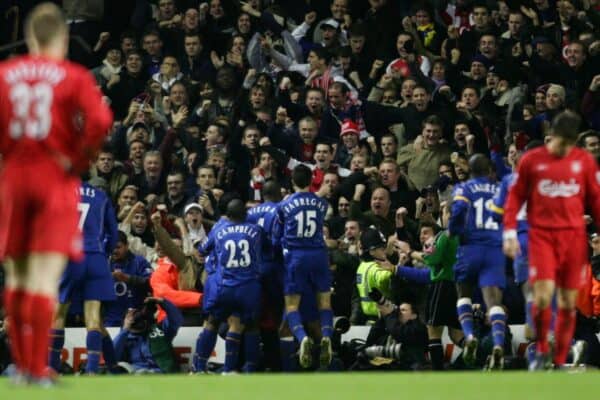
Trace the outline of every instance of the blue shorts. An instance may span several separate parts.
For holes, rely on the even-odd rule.
[[[216,301],[210,313],[213,317],[219,321],[223,321],[230,316],[238,316],[243,324],[247,324],[258,320],[260,309],[261,291],[259,282],[254,281],[235,286],[222,286],[218,287],[217,292]]]
[[[217,296],[218,286],[220,282],[220,275],[216,272],[208,275],[204,284],[203,293],[202,304],[203,312],[207,315],[211,313],[215,305],[217,300]]]
[[[69,262],[61,278],[59,288],[59,303],[64,304],[75,299],[80,299],[84,301],[92,300],[101,301],[111,301],[116,299],[114,288],[114,281],[109,266],[107,256],[102,253],[85,253],[84,260],[79,263]]]
[[[306,250],[293,249],[291,250],[284,250],[284,264],[285,268],[284,283],[284,291],[285,295],[300,294],[307,291],[314,293],[330,292],[331,288],[331,272],[329,268],[328,252],[324,249]]]
[[[527,281],[529,276],[528,269],[529,265],[528,258],[528,232],[521,232],[517,234],[521,252],[515,259],[513,265],[515,280],[516,284],[521,284]]]
[[[456,283],[469,283],[476,284],[480,287],[495,287],[504,288],[506,284],[505,259],[501,246],[472,245],[463,245],[458,248],[457,255],[457,261],[454,267],[455,279]]]

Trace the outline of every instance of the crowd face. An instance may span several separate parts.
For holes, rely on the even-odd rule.
[[[341,196],[338,201],[338,215],[341,217],[346,218],[348,217],[350,204],[348,200],[345,197]]]
[[[475,109],[479,106],[479,95],[475,89],[473,88],[467,88],[462,91],[461,101],[464,103],[467,110],[471,111]]]
[[[495,36],[491,35],[484,35],[480,38],[479,45],[479,49],[480,53],[487,57],[487,58],[492,59],[496,57],[496,53],[497,49]]]
[[[454,139],[457,145],[461,148],[467,147],[466,146],[466,137],[470,134],[470,130],[467,124],[460,123],[455,126],[454,131]]]
[[[381,103],[385,105],[391,105],[397,102],[397,94],[395,89],[386,89],[383,94],[382,96]]]
[[[129,248],[128,249],[128,244],[126,244],[120,241],[118,241],[113,251],[112,258],[113,261],[124,261],[126,258]]]
[[[384,162],[379,165],[379,176],[382,183],[385,187],[391,188],[395,188],[398,182],[399,175],[398,166],[394,163]]]
[[[268,171],[272,171],[273,168],[275,163],[274,159],[272,158],[270,154],[266,152],[262,152],[260,156],[259,163],[259,168]]]
[[[324,170],[328,169],[331,164],[332,159],[332,155],[331,150],[329,145],[325,144],[318,144],[315,149],[314,158],[317,165],[320,169]]]
[[[135,162],[138,161],[141,161],[143,157],[146,150],[145,145],[141,142],[137,141],[133,143],[131,143],[129,151],[129,159]]]
[[[432,78],[437,80],[442,81],[445,79],[445,67],[443,63],[437,62],[433,64],[432,73]]]
[[[161,0],[159,3],[159,19],[162,21],[167,21],[173,18],[175,14],[175,5],[173,0]]]
[[[326,173],[323,179],[323,184],[329,186],[333,192],[338,186],[339,184],[339,176],[335,173]]]
[[[429,25],[431,21],[429,13],[425,10],[417,10],[415,14],[415,17],[417,26],[424,26]]]
[[[410,102],[412,99],[413,91],[417,84],[415,80],[409,79],[407,79],[402,82],[401,89],[401,96],[404,101]]]
[[[172,104],[176,107],[179,107],[187,103],[187,92],[185,86],[181,83],[176,83],[171,87],[169,96]]]
[[[130,54],[127,56],[126,65],[126,69],[129,74],[133,76],[135,76],[139,74],[141,70],[142,66],[142,62],[141,57],[137,54]]]
[[[134,216],[131,223],[132,231],[136,234],[140,235],[144,233],[148,225],[148,220],[147,216],[145,212],[137,212]]]
[[[167,192],[170,198],[174,199],[183,196],[184,192],[184,180],[183,175],[179,174],[169,175],[167,178]]]
[[[216,183],[216,179],[215,174],[212,168],[199,168],[198,172],[197,181],[198,186],[204,191],[206,192],[211,190],[215,187]]]
[[[331,7],[330,7],[333,18],[339,21],[343,20],[344,16],[347,12],[348,1],[346,0],[334,0],[331,5]]]
[[[335,109],[342,109],[345,103],[345,97],[341,90],[337,87],[333,87],[329,89],[329,96],[328,96],[331,107]]]
[[[199,55],[202,50],[202,47],[200,42],[200,38],[197,36],[186,36],[184,40],[184,44],[186,55],[189,57],[195,57]]]
[[[231,70],[227,68],[222,68],[217,71],[216,78],[216,83],[221,89],[225,91],[229,91],[233,86],[235,79]]]
[[[145,172],[146,176],[153,178],[158,178],[162,171],[162,161],[159,155],[147,155],[144,159],[143,167]]]
[[[199,21],[199,13],[197,9],[193,8],[189,8],[185,13],[184,15],[183,22],[184,28],[189,32],[195,31],[198,29]]]
[[[548,110],[556,110],[562,107],[563,103],[562,99],[557,91],[552,88],[550,88],[547,92],[545,97],[546,99],[546,106]]]
[[[418,111],[422,112],[426,110],[429,102],[429,96],[424,87],[418,87],[413,90],[412,95],[412,102],[415,106]]]
[[[487,70],[484,64],[480,62],[476,61],[475,61],[471,63],[470,72],[472,79],[478,81],[485,78],[487,74]]]
[[[425,226],[420,229],[419,238],[419,240],[422,246],[426,244],[429,240],[435,237],[435,233],[432,227]]]
[[[545,112],[546,110],[546,97],[545,93],[541,92],[536,92],[535,97],[535,108],[536,112],[541,113]]]
[[[225,14],[220,0],[212,0],[210,1],[209,10],[209,14],[210,14],[212,18],[217,19],[223,18]]]
[[[361,53],[364,47],[365,41],[365,37],[363,36],[352,36],[349,41],[350,46],[353,54],[357,55]]]
[[[512,13],[509,15],[508,22],[508,28],[509,32],[512,37],[518,37],[521,31],[521,29],[523,25],[523,15],[520,13]]]
[[[357,146],[358,142],[358,134],[351,133],[353,134],[347,134],[342,137],[342,141],[345,147],[349,150],[353,149]]]
[[[203,219],[202,213],[200,209],[196,208],[192,208],[184,215],[186,224],[192,228],[193,229],[198,229],[201,227]]]
[[[164,58],[160,68],[162,74],[168,79],[170,79],[174,77],[180,72],[178,63],[175,57],[168,56]]]
[[[113,154],[104,152],[101,152],[98,156],[96,164],[96,167],[99,172],[103,174],[107,174],[111,172],[114,166],[114,158]]]
[[[407,51],[405,47],[405,44],[410,41],[412,41],[412,37],[410,35],[406,34],[399,34],[397,38],[396,44],[396,48],[399,55],[403,58],[407,57],[409,53]]]
[[[585,138],[584,143],[584,148],[594,156],[594,157],[599,158],[600,156],[600,139],[597,135],[593,135]]]
[[[112,49],[107,52],[106,61],[107,59],[108,63],[115,67],[121,65],[121,52],[117,49]]]
[[[323,107],[323,96],[321,92],[314,90],[312,90],[307,93],[305,101],[306,106],[312,114],[317,114],[321,112]]]
[[[489,12],[488,12],[487,8],[483,7],[475,7],[472,14],[474,25],[477,30],[483,30],[487,28],[489,24],[490,18]]]
[[[133,206],[138,200],[137,191],[132,188],[124,188],[121,192],[117,201],[117,203],[120,209],[123,209],[123,207],[128,206]]]
[[[205,134],[206,141],[208,146],[212,146],[222,142],[222,138],[220,134],[219,129],[216,125],[213,124],[208,127]]]
[[[354,241],[358,240],[360,234],[360,230],[359,225],[357,221],[348,221],[345,223],[344,234],[344,238],[350,241]]]
[[[251,20],[249,15],[244,13],[238,17],[237,24],[238,30],[240,34],[244,34],[244,35],[249,33],[251,29]]]
[[[373,193],[371,197],[370,206],[372,211],[374,215],[384,217],[388,216],[390,205],[390,200],[388,191],[382,188],[377,188]]]
[[[246,129],[244,132],[242,142],[243,145],[252,150],[257,148],[259,144],[260,136],[260,132],[256,129]]]
[[[260,87],[254,87],[251,89],[250,96],[250,102],[253,109],[258,109],[262,107],[266,104],[266,98],[264,90]]]
[[[143,48],[150,56],[155,57],[159,57],[162,51],[163,42],[161,40],[157,35],[153,34],[149,34],[143,37]]]
[[[441,138],[442,130],[440,126],[428,123],[426,123],[424,127],[422,132],[425,142],[428,147],[435,146],[439,144]]]
[[[337,40],[337,31],[335,28],[328,26],[324,26],[322,30],[322,39],[325,46],[326,47],[330,47],[336,44]]]
[[[307,144],[312,143],[315,139],[318,133],[317,128],[315,123],[311,121],[301,121],[299,125],[299,135],[303,142]]]
[[[510,144],[507,155],[507,159],[508,163],[511,167],[516,167],[516,165],[518,161],[519,156],[519,152],[514,144]]]
[[[388,157],[395,158],[397,153],[397,145],[393,138],[392,138],[388,136],[383,136],[385,137],[382,137],[380,145],[383,156],[386,158]]]
[[[351,171],[356,172],[364,170],[367,166],[367,160],[365,156],[361,154],[354,154],[352,158],[350,163],[350,167]]]
[[[126,37],[124,37],[121,42],[121,49],[123,53],[123,54],[127,54],[128,52],[137,48],[137,45],[134,38]]]
[[[566,52],[566,56],[567,62],[570,67],[575,69],[579,68],[584,64],[586,57],[585,51],[583,47],[580,43],[572,43],[567,47]]]

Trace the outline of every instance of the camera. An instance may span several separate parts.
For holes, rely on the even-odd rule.
[[[132,330],[139,331],[145,331],[153,325],[155,321],[155,316],[157,309],[157,304],[154,300],[150,300],[145,303],[140,309],[136,309],[134,312],[132,325],[131,326]]]
[[[393,344],[382,346],[370,346],[364,349],[365,355],[370,359],[377,357],[381,357],[388,358],[396,360],[400,360],[402,353],[402,348],[401,350],[402,345],[398,343],[399,344]]]
[[[376,288],[372,288],[370,292],[368,293],[368,297],[375,302],[380,305],[382,305],[385,303],[386,299],[380,291]]]

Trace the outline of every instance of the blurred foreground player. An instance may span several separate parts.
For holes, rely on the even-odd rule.
[[[578,291],[582,285],[588,260],[587,238],[584,217],[586,208],[591,208],[596,225],[600,227],[600,173],[592,156],[584,150],[575,147],[580,119],[577,115],[569,111],[565,111],[555,116],[551,126],[551,140],[544,146],[527,152],[519,162],[516,179],[509,193],[504,215],[504,253],[514,259],[520,251],[517,235],[517,215],[523,203],[527,202],[528,221],[530,225],[529,238],[529,279],[533,289],[534,307],[533,312],[537,341],[537,360],[529,366],[531,370],[544,369],[550,366],[548,336],[552,317],[551,302],[556,287],[558,311],[555,327],[555,343],[554,363],[557,368],[565,363],[575,326],[575,309]]]
[[[65,19],[58,7],[47,2],[36,7],[27,18],[25,25],[25,37],[30,55],[14,58],[0,65],[0,151],[4,158],[4,167],[0,174],[0,258],[4,260],[7,273],[5,305],[10,324],[9,334],[12,354],[18,371],[14,382],[26,382],[28,378],[41,385],[51,384],[46,366],[49,342],[48,333],[52,320],[59,279],[69,257],[81,259],[81,240],[77,225],[79,216],[77,210],[79,180],[76,175],[87,168],[89,159],[100,145],[112,121],[112,113],[103,102],[92,75],[82,67],[65,61],[68,45],[68,30]]]

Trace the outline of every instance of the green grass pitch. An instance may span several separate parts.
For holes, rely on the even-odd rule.
[[[482,400],[552,399],[571,400],[598,398],[600,390],[600,374],[596,372],[578,373],[555,372],[529,373],[522,372],[489,373],[477,372],[431,373],[334,373],[278,375],[265,374],[225,376],[128,376],[66,377],[61,379],[60,385],[52,389],[44,389],[32,387],[20,388],[11,387],[6,379],[0,379],[0,400],[32,399],[90,400],[183,399],[214,399],[237,400],[247,399],[308,400],[326,399],[331,400],[359,399],[364,400],[403,399],[412,400],[433,399],[446,400],[456,399],[467,400],[471,399]]]

